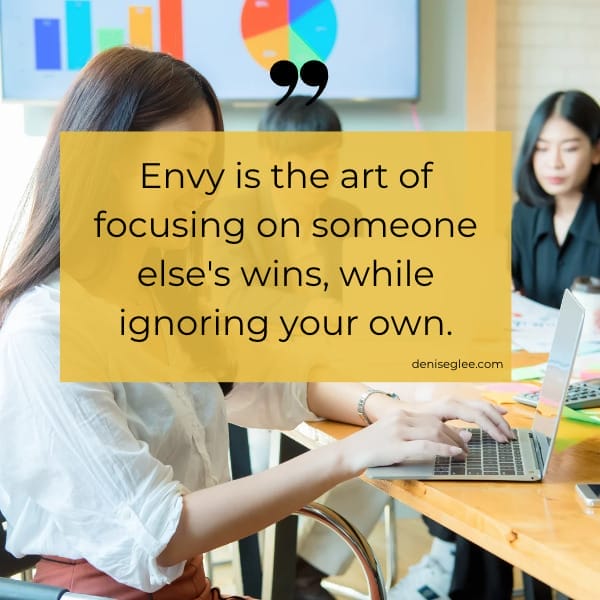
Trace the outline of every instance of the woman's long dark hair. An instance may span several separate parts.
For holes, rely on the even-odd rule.
[[[594,99],[582,91],[576,90],[554,92],[546,97],[536,108],[529,122],[519,154],[515,171],[515,185],[519,198],[525,203],[532,206],[542,206],[554,204],[554,198],[546,193],[542,188],[536,178],[533,167],[533,155],[542,129],[549,118],[555,114],[564,118],[582,131],[588,138],[591,144],[595,145],[600,142],[600,107]],[[594,197],[600,202],[600,165],[593,165],[584,192],[588,193]]]
[[[11,303],[28,289],[40,282],[59,267],[59,143],[61,131],[144,131],[152,129],[164,121],[182,114],[203,102],[210,108],[217,132],[223,130],[222,114],[215,93],[206,79],[188,64],[169,55],[130,47],[116,47],[96,55],[81,72],[63,100],[54,118],[25,202],[30,207],[23,237],[18,246],[13,260],[0,280],[0,326]],[[7,254],[8,243],[0,262],[5,262]],[[14,227],[9,240],[19,234]]]

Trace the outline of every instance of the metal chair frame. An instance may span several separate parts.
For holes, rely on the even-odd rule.
[[[386,588],[379,564],[368,541],[363,534],[359,531],[348,521],[338,513],[327,506],[317,503],[310,503],[298,511],[298,515],[312,518],[337,534],[348,544],[358,560],[367,580],[368,590],[368,595],[364,595],[344,586],[340,586],[340,590],[335,589],[336,593],[342,593],[350,597],[367,600],[385,600],[387,596]],[[348,595],[352,593],[357,595]]]

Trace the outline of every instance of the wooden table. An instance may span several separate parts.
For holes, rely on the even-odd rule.
[[[409,506],[433,519],[570,597],[583,600],[600,598],[600,509],[591,510],[580,503],[574,489],[576,482],[600,482],[600,427],[563,420],[558,433],[559,450],[553,455],[547,477],[540,483],[384,481],[364,480]],[[287,435],[306,448],[312,448],[344,437],[355,431],[355,427],[331,422],[305,423]],[[530,427],[534,409],[511,403],[508,418],[515,427]],[[514,355],[514,365],[519,366],[544,361],[544,355]]]

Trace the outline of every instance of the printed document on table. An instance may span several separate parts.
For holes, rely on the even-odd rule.
[[[512,293],[512,342],[513,350],[522,349],[532,353],[543,352],[549,352],[556,326],[559,310],[544,305],[529,299],[518,293]]]

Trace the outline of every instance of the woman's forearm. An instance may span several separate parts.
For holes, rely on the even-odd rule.
[[[307,453],[261,473],[187,494],[183,498],[183,508],[178,527],[173,537],[159,557],[159,564],[169,566],[252,534],[285,517],[339,483],[361,473],[362,465],[357,461],[348,460],[344,448],[345,444],[340,442]]]
[[[358,405],[361,397],[369,388],[365,383],[328,383],[316,382],[308,384],[307,392],[309,409],[315,414],[326,419],[358,425],[365,425],[366,421],[360,415],[358,411]],[[383,393],[375,393],[368,396],[363,408],[365,414],[372,423],[391,412],[405,408],[398,399],[391,398]]]
[[[339,441],[309,452],[259,474],[184,495],[182,512],[176,532],[159,558],[159,564],[166,566],[175,564],[212,549],[247,536],[285,517],[339,483],[356,476],[369,466],[394,464],[409,459],[464,455],[467,451],[466,442],[460,431],[444,424],[443,420],[457,418],[478,422],[498,439],[507,440],[510,431],[502,416],[502,409],[477,400],[461,402],[454,399],[438,402],[430,401],[429,411],[419,412],[406,411],[402,402],[383,393],[372,393],[363,408],[374,423]],[[311,410],[320,416],[350,423],[363,424],[357,408],[360,397],[368,389],[366,385],[353,383],[310,383],[308,387],[308,403]]]

